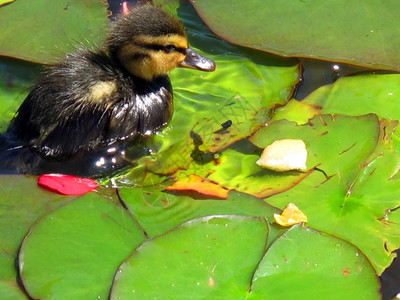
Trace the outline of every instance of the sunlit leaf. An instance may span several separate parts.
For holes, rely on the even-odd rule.
[[[279,58],[275,56],[248,50],[234,46],[222,40],[211,33],[194,11],[190,4],[182,4],[178,10],[178,15],[185,24],[190,43],[193,47],[197,47],[207,56],[215,60],[217,67],[216,71],[209,73],[179,68],[172,71],[170,75],[174,90],[175,98],[174,102],[175,110],[173,118],[168,127],[159,135],[154,138],[152,155],[139,160],[139,167],[134,168],[124,179],[124,183],[129,180],[139,184],[149,178],[147,172],[166,175],[176,172],[178,168],[186,169],[192,161],[192,154],[196,147],[202,152],[217,152],[254,132],[260,125],[269,120],[272,107],[285,104],[291,95],[294,87],[299,78],[299,66],[296,61]],[[171,1],[166,1],[169,6]]]
[[[0,7],[2,5],[11,3],[15,1],[16,0],[0,0]]]
[[[390,264],[393,258],[392,251],[400,246],[399,225],[395,223],[387,224],[383,218],[387,209],[398,207],[400,203],[397,196],[400,187],[399,180],[394,178],[400,164],[400,157],[394,152],[391,138],[391,134],[398,123],[393,121],[378,121],[374,115],[366,115],[362,117],[352,117],[336,116],[332,121],[321,123],[316,122],[319,118],[328,121],[325,116],[318,116],[311,120],[310,124],[301,126],[279,126],[279,133],[273,123],[263,130],[259,137],[291,136],[295,135],[305,140],[308,145],[310,159],[320,164],[318,169],[290,190],[265,199],[266,203],[283,208],[287,205],[288,199],[296,203],[307,216],[309,225],[347,240],[356,245],[370,260],[379,275]],[[305,136],[307,131],[315,133],[314,139]],[[352,134],[342,134],[348,132]]]
[[[306,172],[290,171],[283,173],[270,170],[261,167],[256,163],[259,158],[259,155],[251,155],[242,153],[232,149],[228,149],[222,153],[218,164],[213,171],[207,178],[217,183],[226,188],[231,189],[250,194],[257,197],[262,198],[270,196],[284,191],[293,187],[310,174],[312,170]]]
[[[257,146],[263,148],[276,140],[283,139],[301,139],[305,142],[308,153],[308,158],[307,165],[310,167],[317,167],[325,172],[329,176],[338,173],[338,161],[343,161],[346,165],[346,173],[340,175],[342,180],[346,181],[351,179],[351,175],[357,174],[360,166],[373,150],[379,137],[379,121],[376,115],[370,114],[365,116],[355,117],[323,115],[312,118],[308,123],[301,125],[283,119],[272,123],[256,132],[249,140]],[[357,128],[357,134],[347,134]]]
[[[379,281],[370,264],[359,249],[344,241],[309,228],[304,228],[298,225],[293,227],[274,242],[265,255],[254,275],[251,291],[248,299],[342,299],[381,299],[379,291]]]
[[[285,105],[276,109],[273,116],[270,121],[271,122],[281,119],[285,119],[291,121],[293,121],[300,125],[307,123],[313,116],[321,113],[320,108],[317,106],[306,104],[306,101],[299,101],[292,99]]]
[[[321,109],[321,113],[352,115],[361,115],[369,113],[375,113],[381,118],[385,118],[395,120],[400,120],[400,112],[399,108],[400,96],[400,87],[398,83],[400,79],[400,74],[362,74],[355,76],[342,78],[333,84],[322,87],[318,89],[301,102],[307,105],[312,105]]]
[[[178,181],[166,187],[166,190],[173,191],[195,191],[199,193],[204,195],[217,197],[225,199],[228,197],[229,190],[222,187],[217,184],[210,181],[199,176],[195,174],[191,174],[189,177],[184,179],[185,180]]]

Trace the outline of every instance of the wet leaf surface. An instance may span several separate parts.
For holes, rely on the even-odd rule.
[[[141,229],[131,216],[122,207],[111,201],[93,194],[82,197],[46,216],[33,226],[23,242],[19,256],[19,267],[22,280],[27,291],[33,298],[48,299],[68,299],[106,298],[109,293],[110,285],[116,269],[135,247],[142,243],[146,239]]]
[[[159,135],[154,138],[153,149],[154,154],[139,160],[139,167],[134,168],[131,173],[124,178],[140,184],[138,178],[142,177],[144,183],[148,177],[147,171],[158,174],[168,174],[176,172],[180,168],[188,168],[192,160],[191,154],[196,148],[203,153],[212,153],[220,151],[239,140],[248,136],[269,119],[272,107],[285,104],[289,100],[295,85],[299,81],[300,72],[298,62],[284,59],[231,45],[211,33],[199,17],[195,15],[194,9],[189,4],[182,4],[178,10],[178,15],[183,21],[186,27],[190,43],[194,47],[203,47],[200,51],[215,61],[217,66],[216,71],[208,73],[178,68],[172,71],[170,75],[174,90],[174,99],[175,112],[172,120],[166,129]]]
[[[378,4],[372,0],[363,1],[333,0],[320,2],[312,1],[287,1],[283,2],[268,0],[234,1],[213,0],[191,1],[199,13],[212,30],[233,43],[285,56],[303,57],[342,62],[383,69],[400,70],[400,59],[398,55],[400,44],[394,37],[400,22],[393,17],[399,10],[398,2],[394,0],[387,1]]]

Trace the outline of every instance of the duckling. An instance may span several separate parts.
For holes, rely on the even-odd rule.
[[[147,5],[132,9],[129,14],[114,22],[104,46],[96,51],[82,50],[67,55],[64,61],[48,68],[42,75],[19,108],[8,128],[7,133],[13,136],[25,147],[45,158],[53,158],[57,160],[67,160],[78,156],[82,153],[108,148],[116,144],[132,141],[135,137],[153,135],[169,122],[173,113],[173,94],[168,72],[177,67],[184,67],[207,71],[215,71],[215,63],[210,59],[202,56],[189,46],[187,37],[182,23],[163,10],[154,6]]]

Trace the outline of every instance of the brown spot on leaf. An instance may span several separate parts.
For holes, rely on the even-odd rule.
[[[346,267],[345,269],[344,267],[342,271],[343,275],[344,276],[349,276],[350,274],[350,269]]]
[[[167,199],[163,198],[160,200],[164,207],[168,207],[169,203]]]

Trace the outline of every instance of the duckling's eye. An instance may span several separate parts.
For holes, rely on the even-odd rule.
[[[168,45],[167,45],[163,47],[163,51],[167,53],[171,53],[175,51],[176,51],[176,47],[174,45],[170,44]]]

